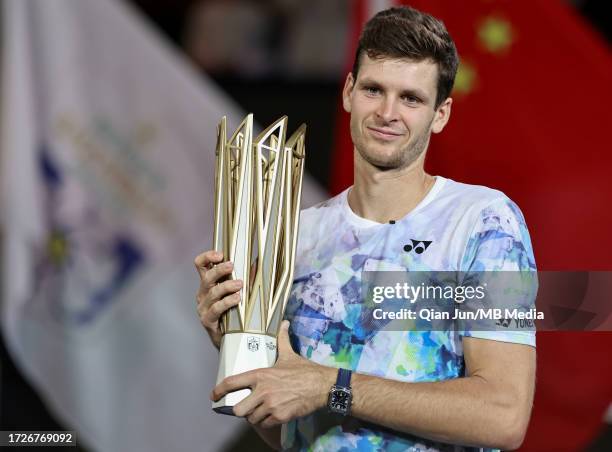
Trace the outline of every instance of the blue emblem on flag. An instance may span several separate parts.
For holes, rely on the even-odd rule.
[[[40,249],[36,270],[37,278],[36,298],[44,300],[58,320],[77,326],[85,326],[95,321],[99,315],[109,308],[145,264],[145,254],[134,238],[113,224],[104,224],[102,217],[96,206],[81,202],[77,209],[71,209],[69,203],[73,201],[67,197],[65,191],[66,177],[47,149],[43,148],[40,153],[41,176],[44,183],[49,233],[44,248]],[[71,214],[65,215],[65,210]]]

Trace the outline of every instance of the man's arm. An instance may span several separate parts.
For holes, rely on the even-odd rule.
[[[463,339],[466,377],[430,383],[409,383],[354,373],[352,382],[353,394],[352,416],[390,428],[431,439],[450,443],[509,449],[517,448],[523,439],[529,419],[533,397],[535,373],[535,349],[529,346],[467,337]],[[279,359],[273,368],[256,370],[227,378],[214,389],[211,398],[216,400],[228,392],[247,387],[253,392],[233,409],[236,415],[246,417],[251,424],[271,427],[311,413],[325,406],[329,389],[334,381],[337,369],[321,366],[305,359],[294,353],[289,342],[285,325],[279,335]]]
[[[354,375],[352,382],[353,398],[352,415],[364,420],[423,437],[448,443],[514,449],[520,446],[527,428],[533,399],[535,374],[535,347],[466,337],[463,341],[467,377],[431,383],[407,383],[358,374]]]

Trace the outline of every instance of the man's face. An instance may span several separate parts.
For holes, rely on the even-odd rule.
[[[448,120],[452,99],[446,99],[438,108],[434,109],[437,90],[438,69],[436,64],[428,60],[417,62],[407,59],[372,59],[363,53],[357,79],[353,80],[352,73],[347,78],[343,93],[343,102],[345,110],[351,113],[350,125],[352,140],[361,157],[367,162],[380,169],[399,169],[407,167],[420,157],[427,148],[431,132],[437,133],[441,131]]]

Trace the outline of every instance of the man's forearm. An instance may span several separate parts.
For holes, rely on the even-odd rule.
[[[353,398],[351,416],[402,432],[447,443],[506,449],[517,448],[522,441],[529,420],[535,383],[535,348],[527,345],[467,337],[463,341],[465,372],[467,376],[443,381],[411,383],[354,373],[351,383]],[[227,378],[212,390],[211,400],[218,400],[227,393],[243,388],[252,388],[252,393],[233,408],[237,416],[247,417],[250,423],[264,427],[277,426],[277,431],[256,429],[264,440],[274,447],[280,446],[280,426],[294,419],[306,416],[326,406],[328,392],[338,373],[338,369],[314,363],[298,355],[292,350],[288,335],[288,325],[284,323],[278,338],[279,358],[272,368],[254,370]]]
[[[354,397],[351,414],[355,417],[400,431],[447,443],[511,449],[519,446],[529,417],[529,411],[524,415],[525,410],[517,406],[521,400],[528,399],[531,405],[532,394],[524,395],[514,393],[510,390],[502,390],[477,376],[427,383],[407,383],[359,374],[354,374],[352,384]]]

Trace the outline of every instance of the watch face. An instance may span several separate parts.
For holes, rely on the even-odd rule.
[[[332,396],[332,403],[335,405],[339,405],[342,407],[346,406],[348,399],[348,395],[346,392],[342,391],[334,391],[333,395]]]
[[[328,403],[328,407],[333,411],[338,413],[345,414],[348,410],[350,406],[351,400],[351,395],[350,390],[343,388],[335,388],[331,391]]]

